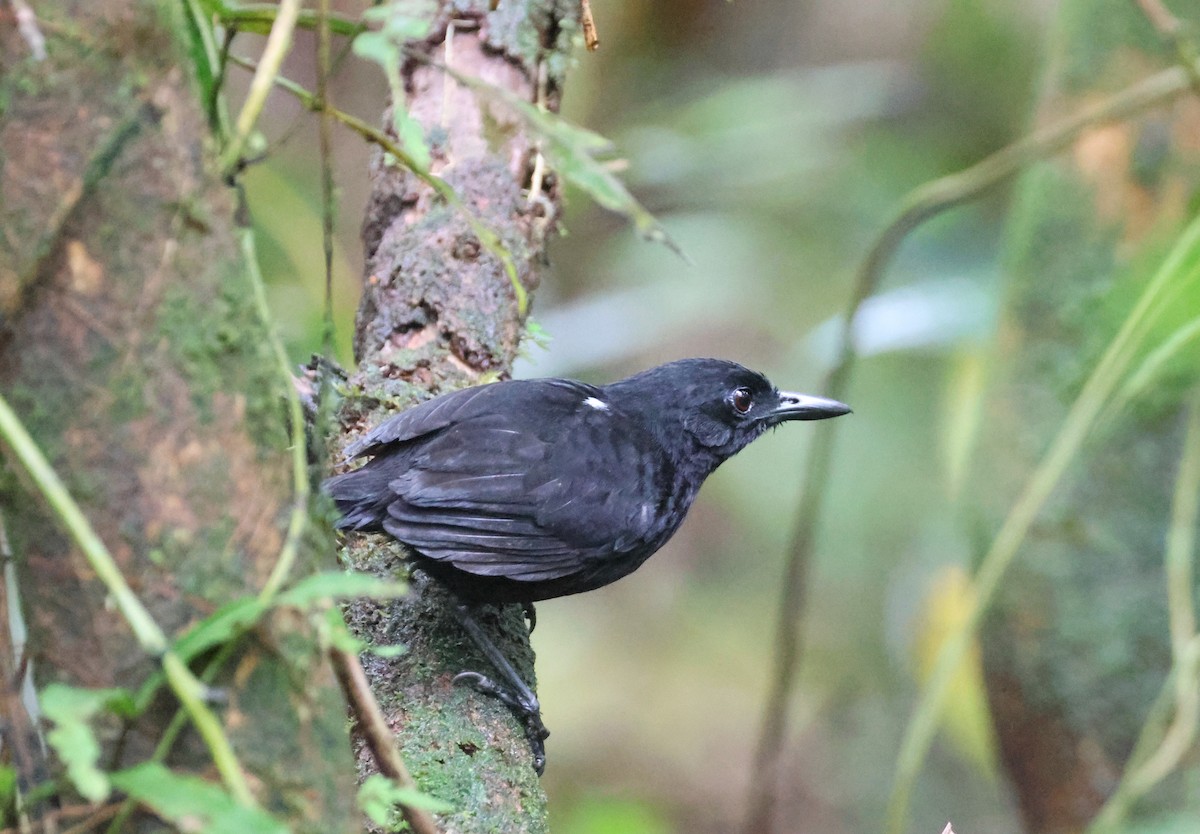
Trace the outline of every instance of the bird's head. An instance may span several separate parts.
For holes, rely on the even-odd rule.
[[[622,389],[622,402],[629,402],[631,394],[656,418],[651,423],[678,437],[680,430],[693,441],[691,453],[699,452],[712,457],[714,467],[738,452],[769,428],[794,420],[821,420],[849,413],[850,407],[836,400],[778,390],[761,374],[730,361],[714,359],[685,359],[658,367],[612,385]]]

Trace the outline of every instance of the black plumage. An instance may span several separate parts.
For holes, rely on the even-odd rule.
[[[710,359],[687,359],[663,365],[614,383],[599,387],[564,379],[515,380],[467,389],[440,396],[387,420],[346,450],[348,458],[371,457],[365,465],[325,482],[341,513],[340,529],[387,533],[410,547],[416,563],[468,602],[529,602],[591,590],[613,582],[636,569],[676,532],[706,476],[769,428],[789,420],[819,420],[847,413],[850,408],[837,401],[778,391],[764,376],[729,361]]]

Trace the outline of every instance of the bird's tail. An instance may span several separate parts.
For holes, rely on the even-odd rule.
[[[380,467],[374,467],[369,463],[361,468],[327,479],[321,487],[334,501],[342,516],[334,526],[339,529],[369,532],[383,532],[382,523],[387,514],[389,475]]]

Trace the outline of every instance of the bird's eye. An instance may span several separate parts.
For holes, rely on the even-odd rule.
[[[735,390],[730,397],[730,402],[734,409],[740,414],[746,414],[750,409],[753,403],[753,397],[752,392],[747,388],[743,387]]]

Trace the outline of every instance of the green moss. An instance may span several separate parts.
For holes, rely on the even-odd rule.
[[[108,415],[114,424],[123,425],[138,419],[148,412],[145,396],[145,379],[142,366],[132,363],[117,365],[108,383],[108,387],[112,397]]]
[[[402,735],[404,758],[422,791],[453,804],[457,810],[446,817],[447,829],[456,830],[461,827],[480,832],[542,832],[547,830],[544,816],[497,814],[494,807],[495,797],[515,793],[528,797],[536,790],[536,776],[531,769],[524,777],[530,783],[525,786],[505,783],[500,791],[481,778],[480,774],[513,773],[514,766],[522,767],[510,759],[509,749],[483,733],[478,727],[462,721],[462,715],[470,715],[476,704],[470,700],[476,697],[469,690],[456,689],[441,703],[424,702],[406,715],[406,730]],[[506,708],[489,701],[480,707],[489,710]]]
[[[283,395],[264,329],[255,309],[243,276],[222,275],[211,299],[205,301],[195,287],[170,286],[166,291],[156,324],[156,337],[167,344],[176,368],[186,378],[194,405],[201,420],[210,421],[214,418],[215,394],[241,394],[245,399],[248,425],[255,441],[263,450],[283,448],[287,443],[281,418]]]
[[[244,592],[245,586],[244,566],[240,563],[240,555],[230,541],[236,525],[231,517],[226,517],[205,526],[197,532],[184,528],[170,528],[164,531],[157,542],[152,542],[158,561],[176,577],[182,592],[190,596],[217,601],[222,601]]]

